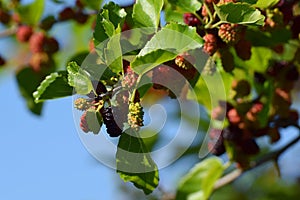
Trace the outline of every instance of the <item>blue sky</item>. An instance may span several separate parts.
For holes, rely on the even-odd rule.
[[[26,110],[26,106],[18,91],[15,79],[11,73],[1,77],[0,89],[1,99],[0,108],[2,112],[0,119],[1,123],[0,146],[0,156],[1,160],[0,169],[0,199],[6,200],[29,199],[53,199],[95,200],[104,197],[109,200],[114,191],[110,186],[115,179],[118,178],[114,171],[103,166],[92,158],[81,143],[74,125],[72,113],[72,107],[71,98],[67,98],[48,102],[45,107],[43,115],[39,117],[34,116]]]

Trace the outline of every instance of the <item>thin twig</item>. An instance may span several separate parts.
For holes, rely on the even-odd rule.
[[[300,135],[294,139],[288,143],[288,144],[277,150],[270,153],[258,160],[252,163],[250,168],[249,169],[249,170],[257,167],[269,161],[273,160],[277,160],[283,152],[284,152],[289,148],[295,144],[300,140]]]
[[[18,29],[14,26],[1,32],[0,33],[0,38],[8,37],[15,34],[17,30]]]
[[[238,169],[235,170],[219,179],[215,184],[214,186],[214,190],[215,190],[224,186],[232,182],[238,178],[243,172],[243,170],[238,168]]]

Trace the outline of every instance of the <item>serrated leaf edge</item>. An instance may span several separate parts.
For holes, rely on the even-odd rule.
[[[57,78],[63,76],[57,72],[55,72],[45,77],[45,78],[40,84],[35,92],[33,92],[33,95],[35,103],[43,102],[43,100],[39,100],[40,96],[44,93],[47,87],[57,79]]]

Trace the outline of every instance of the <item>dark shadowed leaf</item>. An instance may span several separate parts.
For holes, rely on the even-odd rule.
[[[116,156],[117,166],[117,171],[122,179],[126,182],[129,181],[133,183],[136,187],[142,189],[145,194],[150,194],[158,185],[159,178],[157,166],[152,159],[147,148],[146,147],[143,141],[139,136],[137,132],[133,130],[129,130],[122,134],[119,141],[118,148]]]
[[[32,113],[39,115],[41,114],[41,112],[43,104],[41,103],[35,103],[32,94],[36,89],[39,85],[42,80],[41,76],[33,71],[30,67],[25,67],[27,68],[23,68],[21,71],[17,72],[16,77],[20,92],[25,99],[28,107]]]
[[[73,87],[72,87],[68,84],[67,73],[66,71],[59,71],[61,72],[56,72],[49,74],[51,75],[46,76],[37,89],[33,94],[34,99],[36,103],[41,102],[47,100],[54,99],[62,97],[71,96],[73,92]]]

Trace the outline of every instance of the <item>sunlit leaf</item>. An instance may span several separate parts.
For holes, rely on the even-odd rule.
[[[142,74],[150,70],[156,66],[164,62],[171,60],[175,58],[177,54],[185,52],[194,49],[202,47],[203,42],[201,38],[197,33],[195,28],[184,25],[173,23],[169,23],[171,24],[166,25],[163,29],[156,33],[140,52],[137,56],[135,60],[131,64],[131,66],[136,73]]]
[[[76,89],[76,93],[83,95],[88,94],[93,88],[90,78],[87,73],[78,66],[76,62],[70,62],[67,67],[68,75],[68,84]]]
[[[173,5],[175,5],[181,10],[179,11],[186,12],[194,13],[199,10],[200,10],[202,4],[197,0],[168,0],[168,4],[169,3]]]
[[[256,25],[263,25],[265,17],[261,13],[258,9],[256,9],[249,4],[245,3],[226,3],[228,4],[224,4],[216,6],[215,7],[216,12],[222,22],[227,23],[243,24]]]
[[[216,157],[212,157],[202,161],[196,165],[180,180],[176,196],[176,200],[207,200],[212,192],[215,182],[219,179],[222,174],[224,169],[222,163],[221,159]]]
[[[254,6],[259,8],[264,9],[272,7],[276,5],[280,0],[257,0],[256,4]]]
[[[135,4],[134,5],[133,12],[132,16],[136,27],[153,27],[157,28],[159,24],[160,19],[160,15],[164,1],[162,0],[137,0]]]

